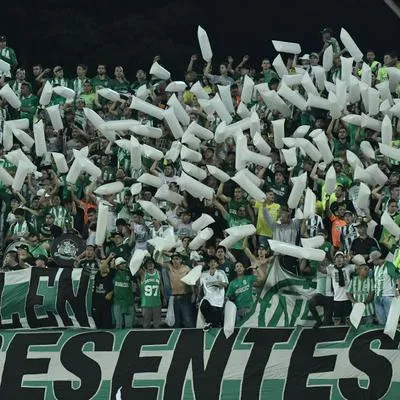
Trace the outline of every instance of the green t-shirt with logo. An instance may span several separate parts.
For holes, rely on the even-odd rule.
[[[134,305],[133,283],[132,279],[132,275],[128,269],[120,270],[122,269],[117,269],[114,278],[113,282],[114,286],[113,293],[113,302],[121,307],[121,312],[128,312],[130,307]]]
[[[252,294],[253,290],[253,284],[257,278],[252,275],[244,275],[233,280],[229,285],[226,295],[228,298],[232,298],[238,309],[245,308],[250,308],[253,303],[253,298]]]
[[[153,271],[155,272],[152,274],[146,271],[143,280],[140,287],[141,295],[141,306],[144,308],[157,307],[161,307],[160,288],[160,284],[161,280],[160,275],[158,271]]]

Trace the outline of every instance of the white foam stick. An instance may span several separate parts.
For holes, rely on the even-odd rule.
[[[9,152],[5,154],[5,157],[8,161],[16,166],[20,163],[18,162],[23,161],[30,166],[30,170],[33,171],[37,171],[37,166],[34,164],[32,162],[27,156],[21,149],[16,149],[18,150],[9,151]]]
[[[199,306],[197,314],[196,327],[198,329],[203,329],[206,323],[205,319],[201,311],[201,310]],[[172,295],[171,298],[173,298]]]
[[[98,128],[99,130],[100,126],[104,125],[105,121],[93,110],[88,108],[84,108],[84,113],[86,117],[92,124],[97,130]]]
[[[391,92],[395,92],[397,86],[400,81],[400,72],[398,68],[396,67],[388,67],[387,70],[389,77],[389,87]]]
[[[5,84],[0,90],[0,97],[1,97],[9,103],[11,107],[15,109],[19,109],[21,106],[21,102],[17,95],[14,92],[10,87],[9,84]]]
[[[362,168],[361,168],[357,165],[354,171],[353,178],[355,180],[363,181],[369,185],[373,185],[374,181],[372,177]]]
[[[254,235],[256,233],[256,229],[254,225],[252,224],[247,224],[245,225],[237,226],[229,228],[226,229],[225,232],[230,235],[238,237],[243,238]]]
[[[157,62],[154,62],[151,67],[150,72],[150,74],[162,80],[169,80],[171,75],[170,72],[163,67]]]
[[[363,165],[357,155],[352,152],[348,150],[346,150],[346,158],[353,170],[355,170],[357,166],[362,169],[363,169]]]
[[[347,85],[345,81],[338,79],[336,81],[336,92],[335,92],[338,105],[339,105],[339,109],[342,110],[344,109],[346,105],[347,93]]]
[[[182,160],[185,160],[196,163],[201,161],[202,159],[202,154],[187,147],[183,145],[182,145],[180,154]]]
[[[301,52],[301,47],[298,43],[282,41],[272,40],[272,43],[274,47],[277,52],[293,54],[300,54]]]
[[[141,146],[141,153],[143,156],[151,159],[157,161],[161,160],[164,156],[163,152],[154,148],[154,147],[144,144],[142,145]]]
[[[393,129],[391,119],[386,115],[383,120],[382,122],[381,131],[382,143],[386,145],[391,146],[393,138]]]
[[[297,142],[297,138],[283,138],[282,140],[285,146],[290,147],[288,148],[294,147],[298,147],[300,146],[298,140]]]
[[[215,222],[215,219],[209,215],[204,213],[202,213],[202,215],[194,221],[193,221],[192,225],[192,229],[196,232],[200,232],[201,230],[205,228],[211,224]]]
[[[174,93],[169,99],[167,103],[169,106],[173,108],[175,114],[180,123],[184,126],[188,126],[190,123],[190,118],[188,114],[183,107]]]
[[[194,197],[201,199],[205,198],[209,200],[213,200],[212,199],[216,192],[211,188],[205,185],[191,177],[184,172],[183,171],[181,175],[178,179],[178,184],[181,190],[186,191]]]
[[[369,188],[365,183],[361,182],[359,188],[358,197],[357,195],[356,202],[357,206],[362,210],[368,210],[370,205],[370,198],[371,192]]]
[[[354,304],[350,315],[350,321],[354,328],[358,329],[360,323],[364,313],[365,309],[365,304],[361,302],[358,302]]]
[[[352,74],[354,58],[352,57],[348,58],[340,56],[341,62],[341,79],[347,83],[349,86],[350,82],[350,78]]]
[[[382,186],[388,181],[388,177],[384,174],[377,164],[372,164],[365,169],[366,173],[370,175],[371,176],[373,180],[375,185],[379,185]]]
[[[70,168],[67,174],[66,179],[67,182],[73,184],[75,184],[77,179],[81,173],[82,171],[82,166],[79,160],[80,159],[75,159]]]
[[[319,135],[324,133],[325,132],[321,129],[315,129],[311,131],[309,135],[310,137],[310,138],[314,139]]]
[[[246,118],[251,116],[251,112],[249,110],[242,101],[240,103],[237,109],[237,113],[241,119]]]
[[[262,155],[269,155],[271,152],[271,148],[267,142],[263,139],[260,133],[261,132],[256,132],[253,138],[253,143]]]
[[[241,93],[241,101],[245,104],[251,103],[252,99],[253,92],[254,86],[254,81],[246,74],[244,78],[243,85]]]
[[[355,61],[360,62],[361,62],[363,58],[363,54],[358,47],[355,42],[347,31],[343,28],[342,27],[340,34],[340,38],[343,44],[347,50],[354,59]]]
[[[133,277],[137,273],[143,263],[143,262],[146,257],[150,257],[150,253],[146,250],[140,249],[136,249],[129,263],[129,268],[132,275]]]
[[[381,224],[393,235],[397,238],[400,236],[400,227],[396,224],[387,211],[385,211],[382,216],[381,219]]]
[[[315,162],[321,161],[322,155],[320,152],[311,142],[306,139],[302,138],[297,138],[296,140],[299,145],[304,152]]]
[[[135,137],[131,136],[130,141],[130,147],[129,152],[130,150],[131,167],[136,171],[140,169],[142,165],[141,154],[141,146],[137,139]]]
[[[330,46],[325,49],[323,56],[323,67],[326,72],[330,71],[333,65],[333,48],[331,44]]]
[[[300,85],[302,81],[304,75],[302,74],[297,74],[293,75],[284,75],[282,82],[289,86],[289,87],[296,86]]]
[[[181,140],[183,144],[185,144],[194,150],[200,150],[201,140],[193,134],[188,130],[186,130],[183,135]]]
[[[380,83],[375,85],[376,89],[378,90],[380,95],[383,100],[388,100],[390,104],[391,105],[395,104],[394,103],[390,90],[389,85],[389,81],[384,81]]]
[[[390,113],[395,116],[400,117],[400,102],[397,103],[396,102],[394,106],[390,108]]]
[[[175,162],[178,158],[179,157],[182,144],[178,141],[173,141],[170,148],[167,152],[164,157],[166,160],[170,160],[173,162]]]
[[[400,299],[397,297],[393,297],[391,303],[391,304],[388,315],[386,324],[384,330],[384,334],[388,335],[393,341],[397,332],[398,325],[400,314]]]
[[[226,339],[228,339],[234,332],[236,320],[237,310],[237,306],[233,302],[228,300],[225,304],[224,309],[224,325],[223,329]]]
[[[183,277],[180,280],[187,285],[192,286],[196,285],[197,281],[200,279],[202,271],[202,265],[197,265],[189,272]],[[201,246],[197,247],[198,248]]]
[[[200,125],[195,121],[194,121],[188,126],[187,131],[195,135],[201,139],[204,140],[212,140],[214,136],[214,134],[209,130]]]
[[[168,92],[175,92],[180,93],[184,92],[187,86],[187,84],[183,81],[172,81],[166,86],[165,91]]]
[[[311,79],[307,71],[306,73],[303,75],[301,83],[304,88],[308,94],[312,94],[318,96],[318,91]]]
[[[39,104],[45,106],[46,106],[50,103],[53,92],[53,88],[50,82],[48,81],[47,80],[45,84],[43,87],[42,92],[39,99]]]
[[[61,118],[59,105],[58,104],[46,108],[46,110],[48,114],[52,124],[54,130],[59,131],[63,129],[63,123]]]
[[[135,96],[139,98],[139,99],[146,100],[149,96],[150,91],[148,89],[146,84],[145,84],[138,87],[135,92]]]
[[[163,120],[165,115],[164,112],[166,112],[162,109],[134,96],[132,96],[131,103],[129,108],[137,110],[149,115],[150,115],[160,120]]]
[[[361,74],[361,82],[362,82],[369,87],[371,86],[372,80],[372,71],[369,65],[364,62],[362,65]]]
[[[296,147],[293,147],[289,149],[283,149],[281,150],[283,154],[286,165],[290,168],[293,167],[297,165],[297,158],[296,151]]]
[[[193,84],[190,90],[192,93],[196,95],[197,99],[209,100],[209,96],[207,92],[204,90],[199,81],[198,81],[194,84]]]
[[[203,111],[207,114],[207,118],[209,121],[213,121],[214,119],[214,111],[215,111],[211,105],[210,101],[198,98],[198,100],[199,104]]]
[[[255,84],[254,88],[261,94],[262,93],[268,92],[270,91],[269,87],[267,83],[258,83],[260,84]]]
[[[226,181],[230,180],[230,176],[220,169],[216,167],[211,165],[207,165],[207,168],[210,174],[211,175],[215,177],[218,180],[223,183],[228,182]]]
[[[114,120],[105,122],[103,126],[105,129],[110,130],[122,131],[127,130],[133,131],[134,127],[140,125],[139,121],[132,119],[126,119],[124,120]]]
[[[304,75],[306,72],[307,71],[300,67],[295,67],[295,70],[296,74]]]
[[[329,92],[328,99],[328,100],[330,103],[331,108],[330,109],[331,117],[332,119],[336,119],[340,118],[341,113],[340,111],[340,107],[337,100],[336,96],[333,92]]]
[[[244,158],[243,159],[250,164],[251,163],[265,167],[267,167],[271,164],[272,160],[271,158],[262,154],[256,153],[249,150],[248,150],[243,154]]]
[[[14,135],[23,145],[29,149],[32,147],[35,142],[33,138],[28,134],[22,130],[17,128],[13,128],[12,131]]]
[[[303,111],[307,108],[307,104],[305,99],[297,92],[296,92],[289,88],[286,84],[282,82],[278,91],[278,94],[294,105],[298,108]]]
[[[302,247],[307,248],[317,248],[321,247],[324,243],[325,240],[323,236],[314,236],[316,237],[306,238],[301,238],[301,243]]]
[[[232,117],[229,113],[229,112],[223,103],[219,95],[215,93],[215,96],[210,100],[210,104],[221,119],[223,121],[229,124],[232,122]]]
[[[41,157],[47,153],[47,148],[44,129],[44,125],[42,120],[39,120],[38,122],[33,125],[33,129],[35,148],[36,156]]]
[[[274,240],[268,240],[270,247],[272,251],[284,255],[286,255],[301,259],[306,259],[314,261],[318,261],[320,262],[324,260],[326,255],[324,251],[319,249],[305,248],[291,244]]]
[[[289,208],[293,209],[297,208],[297,206],[302,195],[306,187],[307,181],[307,175],[308,174],[304,173],[303,174],[297,177],[295,177],[291,178],[291,179],[293,183],[292,189],[287,203]]]
[[[215,142],[218,143],[223,143],[227,138],[231,136],[231,132],[227,130],[227,127],[225,122],[223,120],[217,127],[215,131]]]
[[[97,94],[103,97],[108,100],[113,101],[111,102],[116,102],[120,101],[120,94],[117,92],[109,88],[101,88],[96,91]]]
[[[361,141],[360,148],[361,152],[367,157],[371,159],[375,159],[375,152],[371,145],[369,141],[363,141],[362,143]]]
[[[156,139],[161,138],[162,134],[163,133],[161,128],[151,127],[153,126],[143,125],[139,124],[132,127],[133,132],[141,136],[143,136]]]
[[[150,186],[158,188],[162,186],[164,184],[163,183],[162,179],[158,177],[148,173],[144,173],[136,180],[144,185]]]
[[[109,207],[105,203],[101,202],[100,202],[98,206],[97,220],[96,225],[96,235],[95,242],[97,246],[102,246],[105,240],[108,221]]]
[[[55,152],[51,152],[52,155],[59,174],[63,174],[68,172],[68,167],[64,154]]]
[[[378,114],[379,112],[379,108],[380,102],[379,93],[376,89],[372,88],[368,88],[368,108],[369,114],[370,116],[374,116]]]
[[[124,186],[122,182],[118,181],[117,182],[113,182],[101,185],[94,192],[95,194],[100,195],[108,195],[120,193],[124,188]]]
[[[219,243],[219,245],[224,247],[227,249],[229,249],[239,241],[244,239],[242,238],[244,237],[238,237],[230,235],[227,237]]]
[[[351,104],[353,104],[359,101],[361,93],[360,94],[360,89],[358,81],[354,76],[352,76],[350,81],[349,90],[348,102]],[[353,79],[354,77],[355,81]]]
[[[313,139],[315,140],[314,141],[317,146],[317,147],[320,152],[325,163],[328,165],[332,162],[334,158],[331,151],[326,134],[323,132]]]
[[[164,111],[164,117],[175,139],[179,139],[182,138],[183,134],[183,130],[181,125],[180,125],[173,108],[168,108],[168,109]]]
[[[167,218],[166,214],[162,211],[154,204],[150,201],[140,200],[138,200],[138,202],[144,211],[155,219],[159,221],[163,221],[167,220]]]
[[[130,191],[132,195],[132,196],[136,196],[141,192],[143,187],[142,188],[142,183],[135,183],[130,187]]]
[[[341,118],[343,122],[357,126],[359,126],[361,127],[362,122],[362,118],[360,115],[354,114],[349,114]]]
[[[279,53],[275,59],[274,59],[272,64],[280,78],[283,78],[284,75],[288,74],[288,71],[284,63],[280,54]]]
[[[235,182],[244,190],[249,194],[251,198],[255,199],[257,201],[264,201],[266,197],[265,193],[260,189],[252,182],[251,182],[246,174],[245,174],[242,169],[241,171],[237,172],[235,176],[231,178],[234,182]]]
[[[64,86],[57,86],[53,88],[54,93],[55,93],[60,96],[63,97],[68,101],[69,101],[73,100],[76,96],[76,94],[74,90]]]
[[[290,114],[290,110],[286,103],[279,96],[275,91],[276,90],[271,90],[271,91],[263,93],[261,93],[261,96],[264,102],[271,111],[278,110],[284,117],[288,117]]]
[[[0,167],[0,182],[6,186],[12,186],[14,179],[3,167]]]
[[[284,144],[282,140],[285,136],[284,125],[285,127],[285,119],[278,119],[280,120],[276,120],[272,121],[273,130],[274,136],[274,143],[276,148],[281,150],[284,146]]]
[[[217,85],[218,89],[218,92],[222,102],[228,111],[230,113],[234,113],[235,111],[232,99],[230,85]]]
[[[226,126],[226,130],[233,136],[235,133],[239,131],[242,132],[246,130],[250,129],[251,121],[251,119],[249,118],[244,118],[246,119],[242,119],[232,124]]]
[[[29,165],[22,160],[18,163],[18,165],[17,170],[14,177],[12,184],[12,189],[17,192],[21,190],[23,186],[28,173],[31,171],[30,165]]]
[[[336,94],[336,84],[333,83],[328,81],[325,81],[325,88],[328,92],[332,92]]]
[[[390,105],[390,101],[387,99],[386,99],[382,101],[379,107],[379,111],[384,115],[386,115],[390,114],[390,110],[391,106]]]
[[[236,141],[235,163],[235,169],[238,171],[244,169],[246,166],[247,158],[246,156],[248,151],[247,144],[247,138],[242,134],[241,134],[236,137],[235,141]]]
[[[198,26],[197,34],[200,48],[202,55],[203,60],[207,62],[211,61],[213,54],[208,36],[206,31],[200,26]]]
[[[304,218],[314,217],[316,210],[316,196],[314,192],[309,188],[308,189],[307,187],[305,196],[303,214]]]
[[[0,72],[3,73],[7,74],[9,73],[11,68],[10,64],[4,61],[5,60],[0,60]]]
[[[336,186],[336,172],[333,166],[331,166],[328,170],[325,177],[325,185],[326,193],[330,195],[330,194],[334,193]]]
[[[244,169],[243,170],[244,174],[248,177],[248,179],[258,187],[260,187],[263,181],[262,179],[261,179],[256,175],[246,168]]]
[[[329,111],[331,110],[332,106],[328,99],[323,98],[319,96],[314,95],[310,93],[308,96],[307,103],[306,103],[308,107],[312,107]]]
[[[207,176],[207,172],[203,169],[191,163],[185,161],[181,161],[181,164],[184,171],[191,176],[200,181],[203,181]]]
[[[319,90],[322,91],[324,90],[326,77],[324,68],[321,66],[312,66],[312,71],[315,77],[316,83]]]
[[[369,108],[369,90],[368,92],[369,87],[364,84],[361,81],[359,84],[360,88],[360,92],[362,101],[364,107],[368,112]]]
[[[254,142],[254,137],[257,132],[261,132],[261,126],[259,117],[256,111],[254,111],[254,107],[253,106],[250,116],[250,135]]]
[[[197,250],[201,247],[210,239],[211,239],[214,234],[213,230],[210,228],[206,228],[201,231],[197,233],[197,235],[193,238],[189,244],[189,248],[192,250]]]
[[[304,138],[304,137],[309,131],[311,127],[308,125],[301,125],[295,130],[292,136],[294,138]]]
[[[130,140],[126,139],[119,139],[115,141],[115,144],[121,148],[125,150],[130,151],[131,144]]]
[[[2,138],[3,146],[5,151],[8,151],[12,149],[13,145],[13,138],[14,136],[12,132],[12,128],[8,121],[4,121]]]
[[[362,116],[362,120],[361,125],[363,128],[366,127],[378,132],[382,129],[381,128],[382,122],[373,118],[372,118],[367,115],[362,113],[361,116]]]

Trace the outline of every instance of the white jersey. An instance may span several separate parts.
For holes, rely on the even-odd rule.
[[[216,270],[212,276],[209,271],[202,273],[200,280],[200,284],[203,289],[204,293],[204,299],[208,300],[211,305],[217,307],[223,307],[224,303],[225,295],[225,288],[217,286],[217,282],[222,282],[228,284],[228,279],[224,271],[220,270]]]
[[[336,269],[334,265],[327,266],[327,274],[332,277],[332,282],[334,293],[334,301],[344,301],[348,300],[347,293],[348,287],[351,279],[351,275],[355,270],[355,265],[347,265],[342,268],[343,273],[344,277],[344,286],[339,286],[339,273],[338,269]]]

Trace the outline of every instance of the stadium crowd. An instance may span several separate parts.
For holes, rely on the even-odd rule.
[[[195,327],[198,308],[204,317],[204,329],[222,326],[224,302],[229,299],[237,305],[237,323],[245,319],[265,284],[269,271],[277,262],[288,271],[317,281],[317,289],[308,302],[316,326],[347,323],[354,302],[366,303],[363,322],[385,324],[392,298],[397,296],[400,261],[397,254],[398,236],[380,222],[382,215],[388,216],[400,227],[400,188],[399,161],[380,150],[382,143],[394,150],[400,146],[400,109],[397,100],[400,94],[400,62],[395,51],[388,51],[380,58],[368,48],[362,61],[354,61],[329,27],[321,31],[321,48],[309,54],[298,55],[282,53],[283,66],[274,68],[269,58],[258,60],[246,56],[238,63],[231,57],[218,64],[214,60],[204,63],[197,54],[191,57],[182,82],[138,69],[135,76],[125,76],[124,67],[99,64],[94,72],[82,63],[76,66],[76,76],[65,76],[62,65],[46,68],[40,64],[25,66],[18,64],[18,52],[9,47],[6,36],[0,36],[0,59],[11,65],[10,72],[4,72],[0,81],[2,90],[8,86],[21,101],[17,110],[2,96],[0,107],[1,224],[2,271],[13,271],[26,268],[79,267],[94,280],[93,315],[98,328],[137,327],[136,308],[141,308],[143,328],[159,328],[163,323],[161,310],[171,303],[174,327]],[[238,172],[238,139],[225,127],[236,123],[243,132],[249,151],[257,155],[244,161],[248,179],[264,193],[263,199],[254,199],[239,183],[216,179],[215,167],[232,177]],[[327,255],[322,262],[271,251],[269,239],[300,246],[301,239],[324,237],[320,247]],[[327,164],[325,157],[315,157],[303,146],[291,146],[291,160],[277,137],[278,121],[283,121],[285,138],[302,138],[311,144],[316,137],[313,131],[326,136],[332,158]],[[159,119],[132,106],[133,98],[139,98],[163,112],[172,108],[184,132],[189,124],[206,128],[177,139],[170,119]],[[39,157],[33,140],[30,147],[17,128],[13,130],[12,146],[6,136],[7,122],[28,118],[30,127],[22,130],[33,139],[35,124],[44,123],[46,152]],[[305,189],[295,210],[288,206],[294,178],[306,173],[306,185],[316,196],[316,212],[304,218]],[[100,171],[99,177],[84,168],[72,182],[59,168],[52,153],[63,154],[70,169],[80,150]],[[72,235],[83,244],[84,250],[67,266],[59,263],[52,247],[54,243]],[[18,164],[9,160],[8,153],[22,150],[38,169],[29,172],[18,191],[3,176],[6,171],[16,181]],[[215,191],[212,198],[196,196],[181,188],[182,170]],[[198,233],[192,223],[204,214],[212,216],[212,236],[196,249],[191,244]],[[255,233],[227,246],[220,245],[227,235],[226,228],[255,225]],[[94,111],[104,121],[139,121],[132,130],[113,128],[106,131],[95,124],[88,109]],[[100,204],[107,204],[108,214],[105,241],[98,244],[96,233]],[[218,93],[231,119],[229,124],[199,93],[206,93],[210,100]],[[134,253],[146,249],[149,254],[133,277],[129,267]],[[69,88],[75,92],[72,99],[55,89],[46,105],[40,101],[48,83],[54,88]],[[180,280],[198,265],[204,269],[196,285],[189,285]],[[117,193],[97,194],[95,189],[114,182],[123,183],[123,190]],[[132,136],[141,144],[139,166],[126,144]],[[150,202],[168,217],[160,220],[143,208],[139,200]],[[47,109],[52,106],[58,106],[63,128],[56,127]],[[302,107],[279,89],[286,86],[308,103]],[[333,192],[328,190],[326,176],[330,164],[334,167],[336,182]],[[379,173],[361,174],[374,164],[385,176],[384,183],[374,178]],[[390,144],[380,130],[385,116],[389,117]],[[320,74],[327,49],[332,52],[332,65]],[[243,102],[242,91],[250,79],[256,84]],[[308,104],[313,97],[330,103],[332,108]],[[169,195],[180,200],[174,202],[156,194],[162,185]],[[258,126],[256,134],[248,124],[239,122],[250,120]],[[340,84],[345,87],[343,104],[339,100]],[[119,97],[112,100],[102,89],[106,88]],[[258,165],[259,155],[269,162]],[[323,319],[317,307],[325,309]],[[152,62],[158,64],[161,60],[157,55]],[[169,248],[159,245],[173,242]],[[337,114],[332,104],[339,105]]]

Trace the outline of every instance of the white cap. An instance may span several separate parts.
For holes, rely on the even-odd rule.
[[[303,56],[299,57],[299,60],[310,60],[310,55],[308,54],[304,54]]]

